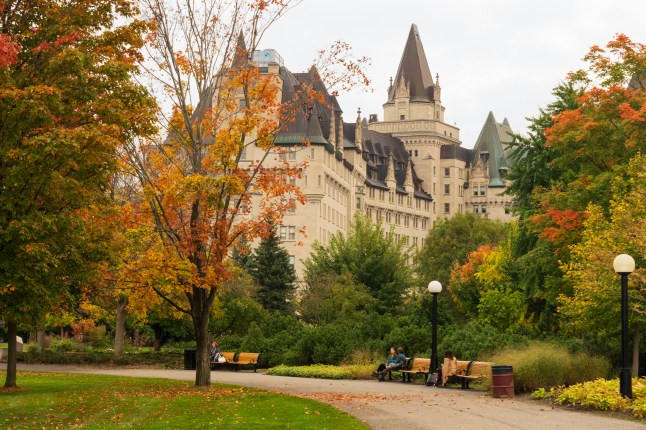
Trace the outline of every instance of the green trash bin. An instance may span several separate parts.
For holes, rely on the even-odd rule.
[[[513,367],[510,365],[491,365],[492,375],[492,379],[493,397],[497,398],[506,397],[514,397],[514,380]]]
[[[185,349],[184,352],[184,369],[187,370],[195,370],[196,368],[196,349]]]

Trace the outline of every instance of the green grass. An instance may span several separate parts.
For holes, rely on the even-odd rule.
[[[14,429],[33,428],[70,428],[74,427],[90,429],[135,428],[139,429],[220,428],[233,428],[264,429],[268,428],[303,429],[364,429],[368,427],[351,416],[321,402],[259,390],[229,385],[214,384],[209,388],[195,388],[191,382],[156,379],[54,373],[18,372],[19,390],[0,390],[0,428]],[[4,379],[6,372],[0,372],[0,378]]]
[[[0,343],[0,348],[8,348],[8,343]]]

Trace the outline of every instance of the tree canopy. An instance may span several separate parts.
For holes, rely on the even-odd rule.
[[[106,242],[110,240],[111,222],[102,212],[107,184],[116,164],[116,152],[121,142],[152,133],[155,104],[144,88],[131,79],[136,72],[146,24],[133,18],[138,11],[130,1],[81,0],[73,2],[39,0],[34,2],[2,1],[0,5],[0,177],[0,311],[11,323],[44,317],[44,311],[70,301],[70,295],[97,272],[96,263],[106,258]],[[10,367],[7,377],[7,385],[15,385],[15,374]]]

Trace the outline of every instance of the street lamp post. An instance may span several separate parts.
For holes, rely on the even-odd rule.
[[[615,272],[621,275],[621,313],[622,345],[621,353],[622,367],[620,373],[620,393],[623,397],[632,398],[632,380],[628,360],[629,349],[628,340],[628,275],[634,271],[635,267],[635,262],[633,258],[626,254],[621,254],[614,259],[613,266]]]
[[[437,371],[438,367],[437,340],[437,294],[442,291],[442,286],[439,281],[433,280],[428,285],[428,291],[433,294],[432,309],[432,347],[431,362],[431,366],[430,373]]]

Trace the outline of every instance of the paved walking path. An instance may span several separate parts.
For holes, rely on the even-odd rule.
[[[212,372],[212,382],[241,385],[307,397],[329,403],[367,423],[372,429],[384,429],[401,428],[409,430],[424,429],[540,430],[549,429],[621,430],[644,429],[644,424],[608,417],[593,413],[585,413],[553,408],[543,403],[516,399],[495,399],[483,391],[448,389],[427,387],[419,383],[405,384],[399,381],[353,380],[329,380],[273,376],[245,371],[238,372],[218,370]],[[182,380],[194,380],[196,371],[153,369],[100,369],[58,365],[30,365],[18,363],[18,370],[51,371],[141,377],[152,377]]]

